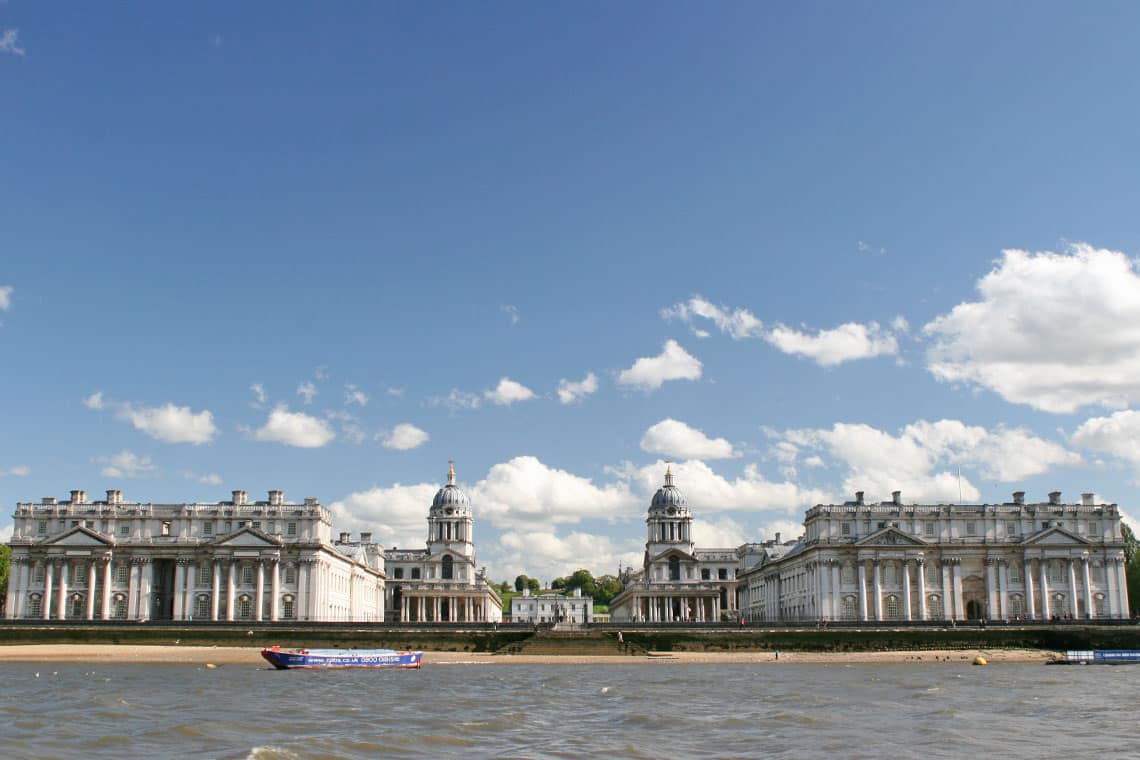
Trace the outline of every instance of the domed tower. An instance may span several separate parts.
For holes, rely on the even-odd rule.
[[[448,483],[438,490],[434,497],[428,518],[428,546],[431,554],[448,551],[474,560],[473,533],[473,523],[469,498],[456,484],[453,462],[449,460]]]
[[[691,555],[694,549],[691,533],[692,523],[692,515],[684,496],[674,484],[671,466],[667,466],[664,485],[657,490],[652,499],[647,518],[647,555],[652,557],[673,548],[679,549]]]

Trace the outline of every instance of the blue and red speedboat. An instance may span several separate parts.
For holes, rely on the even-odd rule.
[[[284,650],[277,646],[261,650],[261,655],[277,669],[366,668],[388,668],[417,669],[421,667],[423,652],[419,651],[400,651],[388,649],[303,649]]]

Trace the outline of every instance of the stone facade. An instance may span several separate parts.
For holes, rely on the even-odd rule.
[[[10,619],[279,621],[383,621],[384,559],[378,546],[337,547],[331,540],[331,514],[314,498],[300,504],[286,502],[282,491],[269,491],[267,501],[248,502],[244,491],[234,491],[230,502],[161,504],[124,501],[121,491],[109,490],[105,501],[88,501],[86,492],[77,489],[66,502],[47,497],[37,503],[18,503],[14,517],[11,572],[5,612]]]
[[[512,598],[511,603],[511,623],[558,623],[581,624],[594,622],[593,605],[593,597],[582,596],[581,589],[576,588],[570,596],[554,593],[531,595],[530,589],[524,589],[523,593]]]
[[[843,505],[817,505],[806,512],[803,538],[788,544],[773,542],[758,546],[758,561],[740,570],[739,590],[741,614],[751,621],[856,621],[1117,619],[1129,617],[1120,514],[1116,504],[1094,504],[1093,494],[1084,494],[1080,503],[1063,503],[1059,492],[1050,493],[1047,503],[1026,503],[1020,490],[1006,504],[904,504],[898,491],[888,503],[864,503],[862,491]]]

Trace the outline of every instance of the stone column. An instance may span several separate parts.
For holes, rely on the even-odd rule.
[[[841,589],[841,583],[840,568],[838,560],[832,560],[831,567],[832,591],[832,620],[838,620],[842,618]]]
[[[11,560],[10,571],[5,610],[7,619],[13,619],[18,616],[17,603],[18,593],[20,589],[20,574],[22,558],[18,557]],[[15,572],[11,571],[14,567]]]
[[[45,560],[45,583],[43,595],[42,612],[42,617],[45,621],[50,619],[53,598],[52,594],[53,590],[54,574],[54,563],[49,560]]]
[[[720,606],[719,595],[713,598],[713,618],[714,622],[720,622]]]
[[[925,558],[918,558],[916,562],[919,608],[919,619],[924,621],[928,619],[928,614],[926,602],[925,577]]]
[[[140,620],[146,620],[150,618],[151,600],[151,574],[153,567],[150,557],[145,557],[140,560],[139,572],[140,606]]]
[[[952,606],[953,598],[952,590],[950,560],[944,558],[941,563],[942,575],[943,609],[943,614],[945,619],[950,620],[954,618],[954,611]]]
[[[883,599],[881,569],[881,563],[877,558],[873,562],[873,581],[875,597],[874,601],[875,619],[881,622],[883,619]]]
[[[226,620],[230,622],[235,620],[236,579],[237,567],[237,560],[231,558],[228,568],[227,577],[227,591]]]
[[[857,565],[858,598],[860,621],[868,621],[868,612],[866,594],[866,569],[865,560],[858,560]]]
[[[1051,617],[1051,607],[1049,597],[1049,590],[1047,574],[1047,560],[1041,557],[1038,561],[1041,601],[1041,615],[1043,620],[1049,620]]]
[[[297,620],[304,621],[311,619],[311,613],[309,607],[309,571],[310,563],[308,559],[299,559],[297,563],[297,590],[295,607]]]
[[[910,560],[904,559],[902,563],[903,606],[903,619],[909,622],[913,620],[912,611],[911,582],[910,579]]]
[[[1037,618],[1032,562],[1031,558],[1025,558],[1023,564],[1023,575],[1026,591],[1027,618],[1032,620]]]
[[[111,594],[113,578],[113,556],[107,555],[105,559],[103,569],[104,575],[101,618],[108,621],[112,616],[111,604],[112,594]]]
[[[86,603],[86,610],[85,619],[89,621],[94,620],[94,615],[95,599],[97,591],[98,567],[96,559],[91,559],[89,563],[88,572],[88,585]]]
[[[1009,611],[1009,590],[1010,586],[1009,565],[1008,560],[1002,559],[999,565],[999,584],[1000,586],[999,599],[1001,614],[1001,618],[1008,620],[1010,616]]]
[[[955,617],[960,620],[965,620],[964,603],[962,597],[962,583],[960,559],[955,559],[952,566],[954,595]]]
[[[9,619],[17,619],[23,616],[24,604],[28,590],[28,580],[30,565],[30,557],[19,557],[13,560],[15,567],[15,582],[10,586],[7,610]]]
[[[1075,559],[1071,557],[1065,561],[1068,569],[1069,591],[1070,608],[1069,612],[1073,620],[1080,620],[1079,609],[1079,600],[1077,587]]]
[[[1096,617],[1092,594],[1091,583],[1090,558],[1086,555],[1082,559],[1082,567],[1086,615],[1086,619],[1092,619]]]
[[[273,558],[271,561],[272,570],[271,581],[271,621],[277,622],[280,618],[280,558]]]
[[[1121,617],[1125,618],[1129,617],[1130,612],[1129,607],[1129,602],[1127,594],[1127,586],[1124,563],[1122,558],[1117,558],[1115,566],[1117,577],[1117,587],[1120,603]]]
[[[221,581],[221,560],[215,557],[213,562],[211,582],[212,580],[211,609],[211,620],[216,622],[219,618],[219,614],[221,593],[220,585]]]
[[[57,607],[57,619],[62,621],[66,619],[67,615],[67,598],[70,567],[70,561],[66,559],[61,560],[59,576],[59,589]]]
[[[1000,616],[998,606],[998,587],[995,564],[996,559],[988,557],[984,560],[986,573],[987,608],[986,617],[991,620],[997,620]]]
[[[258,622],[262,622],[263,616],[265,583],[264,560],[258,557],[257,564],[256,587],[256,604],[254,612],[254,620]]]
[[[183,610],[185,594],[184,588],[186,572],[185,559],[181,558],[177,560],[174,584],[173,620],[178,621],[183,620]]]

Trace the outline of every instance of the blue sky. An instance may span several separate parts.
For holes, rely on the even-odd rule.
[[[428,503],[452,459],[474,502],[479,558],[494,577],[553,576],[584,566],[601,573],[641,558],[644,510],[669,458],[698,518],[698,543],[720,547],[797,531],[804,507],[866,490],[869,498],[940,501],[1007,499],[1010,491],[1093,493],[1132,511],[1140,454],[1140,237],[1137,221],[1140,102],[1135,4],[765,4],[460,4],[228,4],[49,4],[12,0],[0,5],[0,497],[2,537],[16,502],[116,487],[142,501],[223,500],[233,488],[320,497],[343,530],[371,529],[385,545],[422,545]]]

